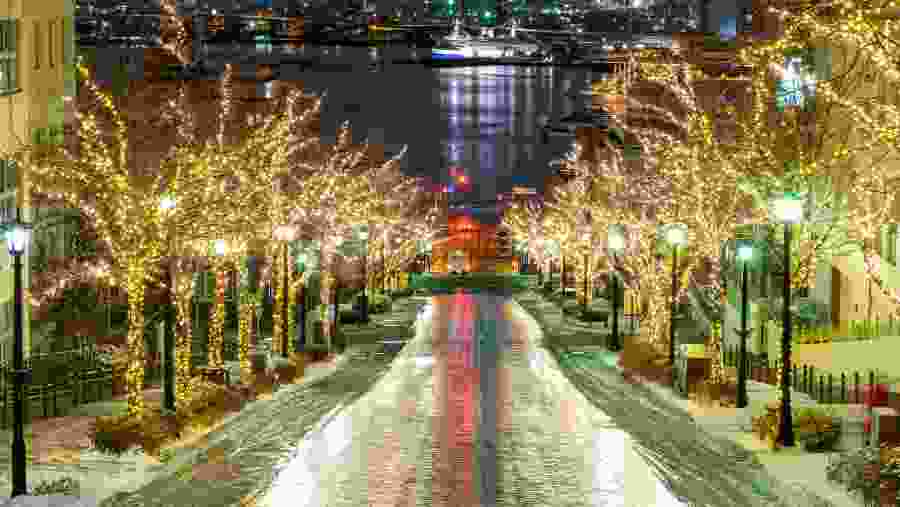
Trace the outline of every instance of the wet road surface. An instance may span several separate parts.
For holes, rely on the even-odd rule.
[[[431,506],[454,507],[497,506],[685,506],[674,498],[634,449],[629,437],[571,386],[545,351],[539,348],[520,307],[501,295],[459,293],[434,297],[415,336],[399,354],[390,369],[372,390],[297,443],[297,449],[279,468],[270,490],[257,505],[269,507],[368,506]]]

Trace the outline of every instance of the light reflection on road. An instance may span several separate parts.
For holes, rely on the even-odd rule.
[[[312,507],[320,505],[319,487],[320,483],[319,468],[337,458],[350,446],[352,433],[347,412],[342,406],[338,406],[324,418],[325,424],[307,435],[300,443],[288,462],[277,474],[269,496],[265,505],[280,506]]]
[[[344,409],[300,442],[294,455],[280,471],[262,507],[331,507],[364,505],[386,507],[421,505],[448,507],[491,507],[510,504],[509,493],[518,490],[541,493],[533,505],[615,507],[683,507],[635,450],[630,436],[576,391],[540,346],[531,320],[506,298],[489,295],[455,294],[433,298],[433,305],[420,315],[432,319],[430,324],[417,322],[418,335],[403,350],[388,375],[355,405]],[[430,478],[430,496],[424,500],[417,486],[424,476]],[[419,422],[422,416],[431,418],[429,438],[422,439]],[[499,447],[514,449],[500,460]],[[423,457],[430,457],[430,467],[421,465]]]

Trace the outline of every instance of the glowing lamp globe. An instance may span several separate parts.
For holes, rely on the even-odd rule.
[[[687,235],[685,229],[681,227],[674,226],[669,228],[667,232],[667,239],[669,243],[673,245],[678,246],[684,245],[687,241]]]
[[[214,250],[216,255],[219,256],[224,256],[226,252],[226,245],[225,241],[220,239],[221,240],[216,240],[214,244]]]
[[[805,201],[800,194],[791,192],[792,193],[786,193],[773,201],[773,213],[779,222],[788,223],[797,223],[803,218]]]
[[[6,237],[8,249],[10,255],[21,255],[25,250],[30,239],[30,228],[22,224],[15,224],[12,229],[6,231]]]
[[[608,234],[608,246],[610,250],[617,251],[621,251],[624,247],[624,239],[621,234],[616,231],[612,230]]]

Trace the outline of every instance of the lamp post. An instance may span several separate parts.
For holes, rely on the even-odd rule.
[[[619,231],[615,228],[611,226],[608,232],[608,246],[611,256],[612,308],[613,317],[612,328],[612,341],[610,345],[611,350],[616,351],[620,349],[620,343],[618,329],[618,278],[615,265],[617,253],[624,249],[624,239]]]
[[[382,295],[386,289],[386,272],[387,268],[386,257],[386,247],[388,240],[388,235],[386,230],[384,236],[382,243],[381,269],[380,284],[380,288]]]
[[[167,411],[175,412],[174,365],[173,355],[174,353],[175,313],[175,269],[173,262],[168,271],[168,282],[172,297],[172,304],[165,311],[165,327],[163,341],[163,393],[162,408]],[[165,214],[171,213],[176,207],[176,201],[170,196],[163,196],[160,201],[160,210]]]
[[[364,323],[369,323],[368,300],[368,293],[367,289],[368,285],[368,268],[367,270],[369,242],[368,244],[369,235],[367,230],[362,230],[359,235],[360,239],[364,242],[365,246],[363,261],[363,288],[360,305],[361,317],[361,321]]]
[[[563,252],[561,250],[560,255],[560,273],[561,271],[560,280],[560,286],[563,297],[565,297],[565,276],[566,272],[565,257]]]
[[[24,387],[30,376],[30,370],[24,366],[23,307],[23,276],[22,255],[26,250],[29,242],[31,226],[21,222],[21,210],[17,207],[16,220],[6,232],[8,251],[14,260],[14,325],[13,368],[12,372],[14,391],[14,429],[11,447],[12,455],[12,497],[27,494],[26,473],[26,449],[24,437]]]
[[[804,208],[804,200],[798,193],[787,193],[774,201],[773,210],[776,219],[784,224],[784,253],[783,294],[784,298],[783,319],[781,392],[782,396],[779,435],[781,444],[786,447],[795,446],[791,409],[790,377],[791,373],[791,342],[790,285],[790,257],[791,225],[802,220]]]
[[[742,261],[741,310],[741,321],[738,375],[737,407],[742,408],[746,407],[748,403],[746,387],[747,373],[747,362],[746,353],[747,337],[749,333],[748,326],[748,270],[747,266],[753,255],[753,248],[749,245],[745,245],[738,248],[738,258]]]
[[[288,321],[290,317],[289,310],[289,271],[288,273],[289,265],[288,259],[289,255],[289,245],[286,240],[284,245],[283,268],[283,283],[284,291],[282,311],[283,318],[282,333],[282,348],[281,346],[282,357],[288,357],[288,342],[289,338],[288,333],[289,328]]]
[[[677,272],[678,268],[677,259],[678,247],[686,243],[687,239],[686,234],[686,228],[680,224],[676,224],[669,227],[667,234],[667,240],[673,247],[672,282],[672,297],[670,309],[670,329],[669,358],[670,364],[674,365],[675,355],[675,326],[674,315],[676,310],[677,300]]]
[[[590,255],[586,248],[584,256],[583,291],[582,311],[585,316],[588,310],[588,283]],[[589,231],[583,234],[583,239],[588,246],[588,250],[590,247],[590,241],[591,239]]]
[[[300,293],[298,296],[296,312],[297,312],[298,330],[298,339],[296,349],[299,352],[303,352],[305,347],[306,307],[306,289],[305,284],[302,279],[305,273],[306,267],[307,256],[305,252],[300,252],[297,259],[300,266],[300,273],[301,281],[299,289]]]

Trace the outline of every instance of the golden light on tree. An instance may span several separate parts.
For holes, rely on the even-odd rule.
[[[75,113],[79,122],[76,147],[50,145],[24,146],[7,157],[17,160],[29,173],[37,191],[78,208],[96,231],[100,241],[110,252],[109,272],[98,273],[111,284],[126,288],[129,305],[129,364],[127,372],[129,415],[140,416],[144,410],[142,397],[144,358],[143,329],[145,288],[161,281],[163,258],[185,254],[182,250],[170,251],[172,245],[186,244],[185,238],[207,239],[260,234],[258,218],[268,213],[273,175],[287,169],[286,139],[292,139],[294,123],[304,121],[308,111],[298,116],[292,108],[299,94],[289,94],[286,103],[288,110],[269,117],[258,126],[249,128],[245,138],[229,145],[189,142],[178,144],[153,175],[141,171],[129,157],[128,130],[111,97],[98,88],[84,66],[78,65],[87,92],[98,99],[99,112]],[[189,326],[179,325],[178,349],[185,350]],[[173,210],[160,210],[160,201],[165,196],[178,203]],[[184,305],[175,303],[179,310],[178,322],[185,322]],[[222,183],[236,178],[239,192]],[[261,188],[251,184],[267,176],[269,181]],[[181,370],[189,369],[185,359],[179,362]],[[187,287],[176,281],[176,286]]]

